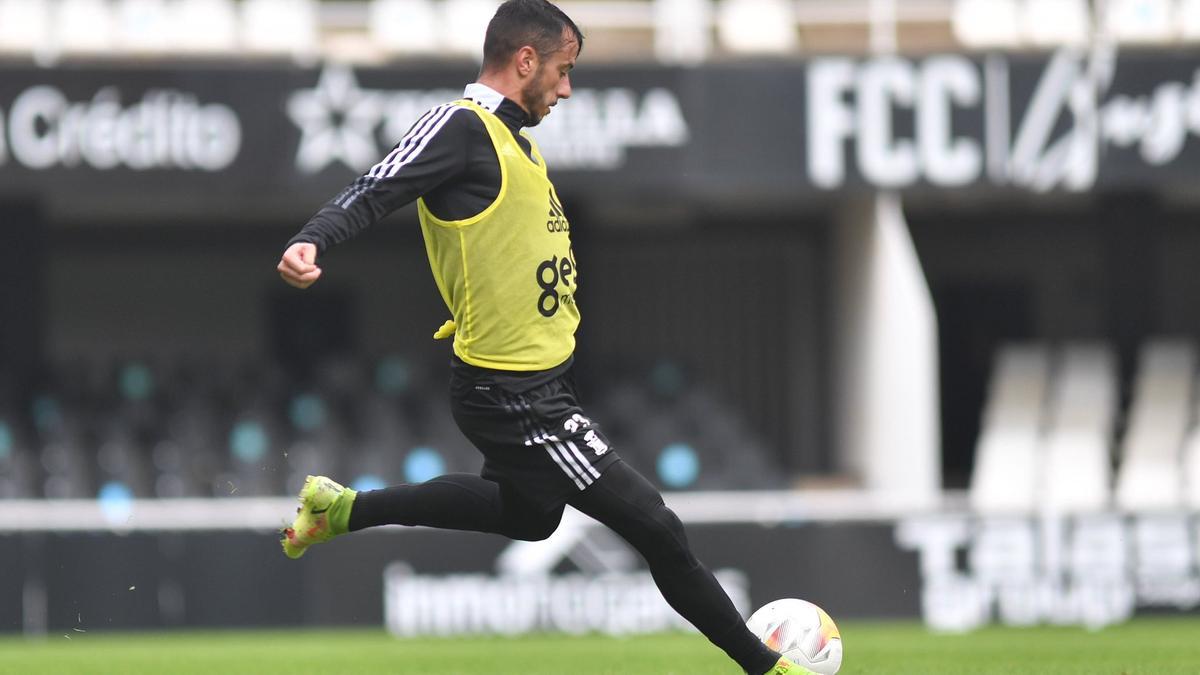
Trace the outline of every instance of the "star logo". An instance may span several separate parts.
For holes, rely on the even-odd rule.
[[[296,157],[296,167],[304,173],[316,173],[336,161],[355,171],[363,171],[376,160],[379,152],[374,133],[383,116],[383,103],[378,92],[360,89],[352,70],[342,66],[329,66],[323,70],[315,88],[298,90],[291,94],[287,102],[287,113],[302,133]]]

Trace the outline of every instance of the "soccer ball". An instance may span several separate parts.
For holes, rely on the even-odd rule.
[[[821,675],[834,675],[840,668],[843,655],[841,638],[838,629],[828,614],[815,604],[799,599],[789,598],[770,602],[754,612],[746,623],[751,632],[768,646],[799,665]]]

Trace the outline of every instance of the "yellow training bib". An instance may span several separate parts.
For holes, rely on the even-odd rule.
[[[500,160],[501,186],[497,199],[478,215],[463,220],[444,221],[431,214],[423,199],[418,200],[419,216],[433,276],[455,323],[454,351],[464,362],[481,367],[520,371],[544,370],[560,364],[573,353],[579,314],[574,299],[578,276],[569,236],[569,225],[535,142],[527,134],[535,161],[529,158],[500,119],[469,100],[458,100],[455,104],[470,109],[482,119]]]

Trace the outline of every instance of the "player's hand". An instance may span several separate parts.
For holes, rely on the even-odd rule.
[[[322,270],[315,264],[317,253],[316,245],[310,243],[300,242],[292,245],[285,251],[277,267],[282,279],[288,284],[297,288],[304,289],[310,286],[320,277]]]

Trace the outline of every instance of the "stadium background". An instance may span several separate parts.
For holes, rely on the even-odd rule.
[[[1002,621],[1106,624],[1137,612],[1192,611],[1200,601],[1200,448],[1194,442],[1199,239],[1194,231],[1200,3],[1183,0],[842,2],[615,0],[563,5],[589,35],[572,97],[537,130],[560,189],[583,274],[580,362],[584,395],[627,459],[667,490],[698,546],[744,607],[801,594],[846,617],[920,617],[942,629]],[[298,563],[285,562],[268,532],[290,514],[289,496],[307,472],[333,473],[364,487],[476,467],[444,408],[445,346],[427,338],[444,318],[410,207],[327,256],[323,281],[303,295],[281,285],[272,269],[283,244],[316,208],[377,159],[422,111],[474,78],[477,38],[494,4],[464,0],[391,1],[0,1],[0,280],[0,495],[10,515],[0,523],[0,628],[38,634],[90,621],[109,627],[377,624],[412,633],[511,628],[514,613],[491,615],[485,599],[535,608],[560,598],[604,598],[562,617],[527,612],[529,628],[651,630],[670,625],[669,614],[620,601],[654,596],[621,544],[573,520],[542,549],[486,537],[422,531],[370,533]],[[281,601],[276,590],[352,568],[362,573],[320,593]],[[770,549],[803,552],[789,567],[755,553]],[[448,615],[426,597],[461,597]],[[504,596],[504,579],[534,579]]]

